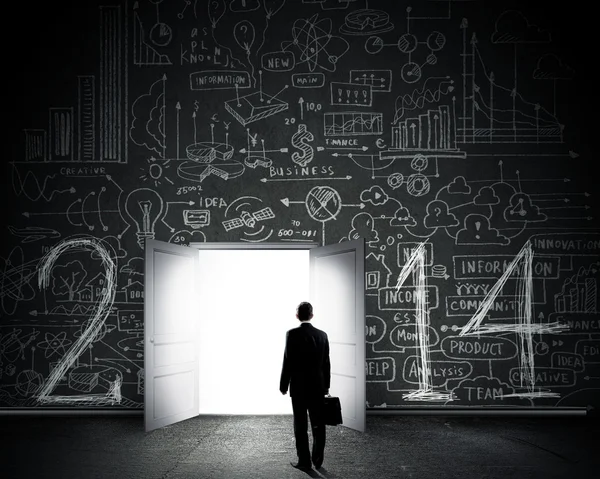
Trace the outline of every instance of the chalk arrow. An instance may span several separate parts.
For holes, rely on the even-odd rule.
[[[332,146],[329,148],[339,150],[354,150],[354,151],[358,150],[367,151],[369,147],[368,146],[356,147],[340,147]],[[334,153],[331,155],[336,156],[340,155],[338,154],[340,153]]]
[[[292,201],[288,199],[290,198],[284,198],[280,200],[286,207],[289,207],[290,204],[304,204],[304,201]]]
[[[321,177],[299,178],[271,178],[273,179],[262,178],[258,180],[264,183],[268,182],[297,181],[313,181],[336,180],[348,180],[352,179],[352,175],[348,175],[344,177]]]
[[[342,206],[353,207],[359,207],[360,209],[364,209],[365,206],[364,203],[359,203],[361,204],[345,204]]]
[[[168,204],[186,204],[191,206],[195,204],[195,202],[190,200],[191,201],[170,201],[166,203]]]
[[[244,154],[249,152],[251,153],[255,153],[260,154],[258,153],[263,153],[263,150],[248,150],[245,148],[243,148],[239,150],[239,154],[240,153]],[[270,152],[280,152],[284,153],[288,152],[288,148],[286,147],[282,147],[284,148],[269,150],[264,150],[265,153]]]

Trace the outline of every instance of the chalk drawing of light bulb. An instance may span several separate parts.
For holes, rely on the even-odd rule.
[[[152,239],[156,236],[154,229],[157,221],[160,218],[163,211],[163,200],[157,192],[148,188],[140,188],[131,192],[127,197],[125,204],[126,213],[134,222],[137,228],[136,234],[138,244],[143,250],[146,237]]]

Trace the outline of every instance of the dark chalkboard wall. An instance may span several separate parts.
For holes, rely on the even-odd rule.
[[[132,2],[53,2],[14,14],[15,34],[4,63],[11,66],[7,136],[10,147],[3,179],[3,231],[0,318],[0,406],[5,408],[84,407],[143,408],[143,242],[148,237],[183,244],[193,241],[315,241],[326,245],[360,237],[366,240],[367,406],[600,406],[600,231],[592,163],[591,82],[586,72],[591,36],[580,11],[529,8],[518,2],[448,1],[282,0],[140,1]],[[415,268],[398,291],[395,281],[419,243],[425,243],[424,267]],[[418,312],[418,291],[425,291],[426,305]]]

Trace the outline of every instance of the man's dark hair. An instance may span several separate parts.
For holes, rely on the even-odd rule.
[[[301,303],[300,303],[297,309],[298,319],[301,321],[305,321],[309,319],[313,313],[313,308],[311,304],[307,302],[303,302]]]

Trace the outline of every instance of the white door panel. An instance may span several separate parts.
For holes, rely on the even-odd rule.
[[[199,415],[198,380],[197,327],[199,319],[196,301],[197,287],[198,251],[192,248],[148,239],[146,243],[145,263],[144,330],[144,345],[145,379],[144,383],[145,407],[145,427],[148,431],[181,421]]]
[[[347,241],[310,250],[310,300],[314,308],[315,319],[328,335],[330,346],[331,375],[330,394],[340,398],[344,426],[364,432],[366,410],[365,353],[364,254],[364,239]]]

